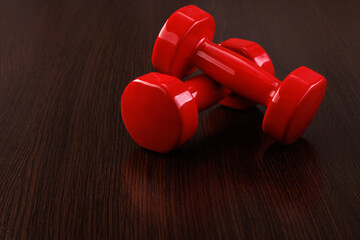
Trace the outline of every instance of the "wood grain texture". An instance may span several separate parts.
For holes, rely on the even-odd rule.
[[[360,129],[359,124],[360,58],[359,1],[284,0],[270,1],[240,1],[234,0],[212,1],[155,1],[63,0],[56,1],[34,0],[1,0],[0,5],[0,239],[279,239],[358,239],[360,232]],[[258,42],[266,49],[273,60],[277,77],[281,79],[298,66],[305,65],[326,76],[328,83],[325,99],[316,117],[302,139],[287,148],[280,147],[260,131],[264,108],[241,112],[217,106],[200,113],[198,133],[188,144],[168,155],[161,155],[139,148],[126,132],[121,118],[120,99],[125,86],[133,79],[153,70],[150,59],[153,43],[163,23],[173,11],[187,4],[195,4],[213,14],[217,24],[215,43],[231,37],[238,37]]]

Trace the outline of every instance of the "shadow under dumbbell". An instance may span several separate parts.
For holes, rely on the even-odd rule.
[[[223,158],[228,155],[232,158],[242,158],[245,156],[254,156],[258,154],[258,149],[265,144],[269,145],[272,141],[271,138],[263,134],[261,127],[263,117],[263,113],[259,109],[255,108],[245,111],[240,111],[222,107],[217,107],[200,114],[199,125],[197,134],[191,142],[183,147],[183,151],[192,152],[198,152],[202,154],[210,154],[210,156],[217,156]]]
[[[280,146],[262,133],[261,128],[262,113],[257,109],[253,109],[245,113],[223,108],[217,108],[207,112],[201,120],[198,133],[190,144],[170,154],[159,154],[141,149],[128,156],[124,163],[123,182],[128,197],[129,203],[135,206],[143,222],[154,224],[172,224],[183,229],[185,235],[189,225],[203,223],[204,231],[213,224],[212,219],[223,218],[230,218],[234,214],[240,214],[244,218],[249,218],[257,214],[275,214],[281,217],[291,218],[290,212],[302,212],[314,205],[321,194],[323,171],[316,154],[310,143],[302,138],[289,147]],[[169,214],[163,211],[170,208],[173,213]],[[198,234],[202,235],[200,225]],[[253,212],[247,213],[251,208]]]

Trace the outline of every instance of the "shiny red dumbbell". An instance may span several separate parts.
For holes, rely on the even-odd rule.
[[[221,101],[226,106],[238,109],[243,109],[253,105],[254,103],[242,97],[235,94],[230,94],[231,91],[212,80],[204,74],[196,76],[184,82],[175,77],[159,73],[149,73],[132,81],[126,88],[122,96],[121,105],[121,110],[124,123],[129,133],[137,144],[145,148],[161,153],[168,152],[177,148],[186,142],[195,134],[198,123],[198,112],[211,106]],[[271,74],[275,74],[271,60],[262,47],[253,42],[240,39],[230,39],[220,44],[238,53],[255,62],[258,66]]]
[[[153,65],[158,71],[178,77],[182,77],[192,72],[195,66],[212,78],[238,94],[267,107],[263,122],[263,131],[281,143],[287,145],[292,143],[302,135],[314,117],[322,101],[326,88],[326,79],[321,75],[305,67],[300,67],[289,74],[282,82],[244,57],[232,51],[211,42],[214,34],[215,24],[213,16],[195,6],[189,5],[178,10],[169,18],[161,30],[155,43],[152,58]]]

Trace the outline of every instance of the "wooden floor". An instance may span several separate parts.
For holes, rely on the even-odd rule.
[[[1,0],[0,5],[0,239],[279,239],[359,239],[360,231],[360,34],[359,1],[286,0],[268,1],[253,0],[193,1],[171,1],[43,0]],[[217,106],[200,113],[198,133],[189,143],[171,154],[161,155],[142,149],[134,143],[126,131],[121,118],[120,100],[125,86],[133,79],[154,70],[151,63],[152,46],[163,24],[173,11],[187,4],[194,4],[214,15],[217,27],[214,41],[218,43],[232,37],[238,37],[258,42],[267,50],[274,63],[276,75],[280,80],[297,67],[304,65],[327,77],[328,86],[324,101],[316,117],[302,138],[290,147],[282,148],[261,132],[264,107],[242,112]]]

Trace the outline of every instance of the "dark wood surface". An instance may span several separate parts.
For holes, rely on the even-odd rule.
[[[358,239],[360,234],[360,130],[359,126],[360,56],[359,1],[284,0],[274,1],[173,1],[89,1],[1,0],[0,5],[0,239],[170,239],[175,237],[179,239]],[[189,143],[171,154],[161,155],[137,147],[126,131],[121,118],[120,99],[125,86],[134,78],[154,70],[151,64],[151,52],[154,41],[163,24],[173,11],[192,2],[214,15],[217,25],[215,42],[237,37],[255,41],[261,44],[273,59],[277,76],[281,79],[298,66],[305,65],[324,75],[329,83],[324,101],[316,117],[302,139],[285,149],[260,132],[264,108],[241,112],[217,106],[201,113],[197,134]]]

